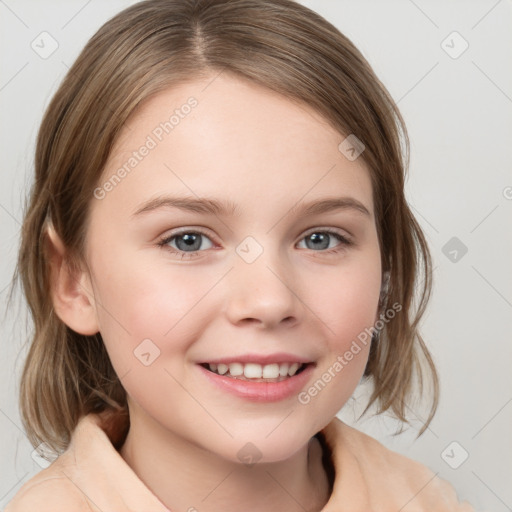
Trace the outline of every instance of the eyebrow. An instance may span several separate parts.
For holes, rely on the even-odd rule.
[[[187,211],[206,214],[239,216],[241,212],[237,204],[230,201],[221,201],[211,198],[202,198],[198,199],[189,197],[163,196],[159,196],[142,204],[132,215],[133,218],[150,212],[164,208],[175,208]],[[314,201],[307,203],[298,203],[289,210],[289,213],[294,214],[300,213],[306,216],[311,215],[330,212],[336,210],[352,210],[367,216],[371,216],[369,210],[359,201],[351,197],[333,197]]]

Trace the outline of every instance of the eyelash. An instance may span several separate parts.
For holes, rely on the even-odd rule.
[[[199,229],[195,229],[193,230],[183,230],[161,239],[157,242],[157,246],[166,249],[172,254],[181,256],[181,259],[191,259],[200,255],[201,250],[187,252],[186,251],[177,250],[167,245],[175,238],[187,234],[199,234],[209,239],[210,239],[207,233]],[[314,251],[313,252],[318,252],[324,255],[336,254],[348,247],[352,245],[352,241],[333,229],[325,228],[317,229],[310,231],[301,238],[300,242],[312,234],[322,233],[323,234],[328,234],[337,238],[340,243],[333,248],[324,250]]]

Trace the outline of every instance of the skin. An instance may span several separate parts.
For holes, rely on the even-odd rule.
[[[231,395],[206,381],[196,363],[240,354],[285,352],[305,357],[316,364],[305,390],[344,353],[363,330],[376,322],[381,276],[380,253],[375,222],[370,175],[361,157],[351,162],[337,149],[344,137],[312,109],[252,83],[225,73],[167,89],[148,100],[132,117],[113,150],[99,185],[105,182],[147,138],[154,128],[193,95],[199,103],[128,175],[101,199],[92,198],[83,272],[71,277],[64,270],[65,250],[54,231],[49,231],[53,252],[55,311],[66,324],[85,335],[100,332],[114,367],[128,395],[131,428],[120,454],[152,491],[171,510],[229,511],[243,510],[320,510],[329,499],[328,482],[321,461],[321,447],[313,436],[328,424],[351,396],[361,378],[369,355],[367,345],[305,406],[296,397],[270,403],[254,402]],[[146,201],[162,194],[186,195],[195,199],[208,197],[235,202],[240,214],[215,215],[164,208],[133,217],[133,213]],[[307,216],[289,210],[310,201],[342,196],[353,197],[365,206],[370,215],[349,208]],[[159,248],[157,241],[176,232],[178,228],[202,229],[207,236],[193,258],[181,258],[175,241]],[[329,250],[306,245],[308,237],[329,227],[353,242],[346,247],[334,235],[329,238]],[[253,236],[263,251],[255,261],[248,263],[234,251],[247,236]],[[133,352],[147,338],[161,353],[148,367]],[[236,455],[248,441],[257,447],[262,459],[253,466],[244,465]]]

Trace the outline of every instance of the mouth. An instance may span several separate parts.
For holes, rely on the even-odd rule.
[[[224,363],[201,363],[200,365],[208,371],[214,374],[228,378],[244,381],[253,382],[269,383],[280,382],[287,380],[305,371],[308,366],[312,366],[314,363],[287,362],[283,362],[266,364],[236,362]]]
[[[288,353],[283,352],[270,354],[247,354],[198,362],[197,367],[205,379],[218,390],[225,392],[240,399],[261,403],[275,402],[292,399],[306,386],[314,374],[316,363],[302,357]]]

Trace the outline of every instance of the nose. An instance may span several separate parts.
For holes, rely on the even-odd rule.
[[[233,270],[227,275],[226,290],[226,314],[230,322],[235,325],[256,324],[262,328],[276,327],[280,324],[291,326],[298,322],[303,311],[303,304],[297,289],[297,283],[294,279],[290,265],[276,256],[271,256],[269,250],[265,250],[256,261],[249,263],[236,255]]]

